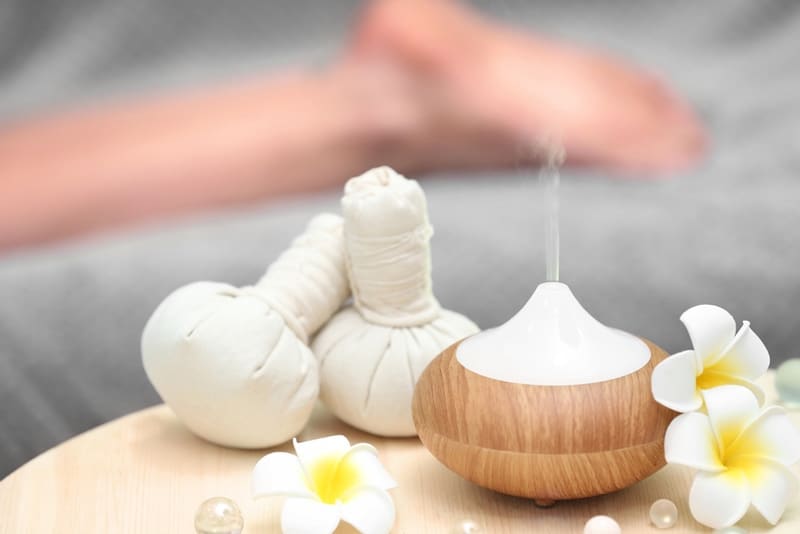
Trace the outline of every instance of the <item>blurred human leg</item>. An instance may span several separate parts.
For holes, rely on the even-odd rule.
[[[0,249],[53,240],[92,231],[195,210],[231,205],[333,186],[373,165],[390,164],[405,172],[504,166],[518,163],[524,146],[541,139],[559,139],[566,148],[569,162],[633,171],[663,171],[685,166],[696,158],[704,146],[701,130],[687,107],[659,82],[648,75],[600,55],[522,34],[485,21],[453,0],[375,0],[368,4],[343,58],[321,72],[300,71],[223,88],[215,88],[143,102],[123,103],[10,125],[0,132]]]
[[[629,172],[673,171],[693,163],[704,149],[704,133],[690,109],[666,84],[647,72],[601,54],[505,28],[478,16],[454,0],[375,0],[364,13],[349,52],[356,61],[374,58],[399,62],[430,86],[429,94],[438,94],[437,108],[427,115],[439,119],[439,128],[449,134],[417,138],[441,158],[440,165],[460,166],[476,163],[473,158],[483,158],[495,163],[513,158],[511,147],[538,139],[558,139],[566,148],[569,163],[608,167]],[[475,132],[484,132],[482,150],[474,150]],[[494,147],[500,152],[493,157],[486,152]],[[487,143],[493,134],[501,143]],[[473,136],[472,141],[458,136],[465,133]],[[447,141],[447,149],[436,145]]]
[[[160,98],[149,102],[124,103],[11,125],[0,133],[0,249],[56,239],[90,231],[203,208],[229,205],[327,187],[374,165],[392,159],[389,149],[394,146],[392,125],[382,118],[382,109],[398,110],[397,106],[382,102],[394,97],[386,91],[375,92],[376,85],[385,83],[381,78],[348,68],[321,73],[303,72],[240,85]]]

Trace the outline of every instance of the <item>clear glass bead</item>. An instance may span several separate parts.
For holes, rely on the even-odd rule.
[[[652,523],[658,528],[671,528],[677,522],[678,516],[678,511],[676,506],[670,499],[659,499],[652,504],[649,511],[649,516]]]
[[[611,517],[603,515],[599,515],[591,518],[584,526],[584,534],[621,534],[621,529],[618,523]]]
[[[473,520],[466,519],[466,520],[461,521],[450,530],[450,534],[476,534],[482,531],[480,528]]]
[[[198,534],[241,534],[244,524],[243,518],[240,510],[234,501],[224,497],[213,497],[203,502],[199,507],[195,515],[195,529]]]
[[[777,369],[775,383],[778,394],[783,404],[790,408],[800,408],[800,359],[794,358],[782,363]]]
[[[731,527],[726,527],[718,529],[713,530],[712,534],[748,534],[748,531],[746,529],[736,526],[729,526]]]

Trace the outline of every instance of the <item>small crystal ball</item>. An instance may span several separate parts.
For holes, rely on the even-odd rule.
[[[240,510],[234,501],[224,497],[213,497],[203,502],[199,507],[195,515],[195,529],[198,534],[241,534],[244,524],[243,518]]]
[[[793,408],[800,407],[800,358],[793,358],[782,363],[777,370],[775,384],[780,398],[783,403],[789,407]]]
[[[678,511],[676,506],[670,499],[659,499],[652,504],[649,511],[650,521],[658,528],[671,528],[677,522],[678,516]]]
[[[611,517],[603,515],[599,515],[591,518],[585,525],[584,530],[584,534],[621,534],[621,528],[617,522]]]

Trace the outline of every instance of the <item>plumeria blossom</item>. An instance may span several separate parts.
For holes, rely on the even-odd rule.
[[[764,392],[754,381],[765,373],[769,365],[769,354],[761,339],[751,330],[749,321],[745,321],[737,333],[735,319],[724,309],[711,305],[698,305],[687,310],[680,317],[690,336],[693,349],[677,353],[660,362],[653,371],[651,382],[653,396],[657,402],[675,411],[686,412],[700,409],[703,404],[702,392],[717,386],[729,384],[744,386],[756,396],[760,405],[764,403]]]
[[[800,431],[794,426],[783,408],[772,406],[762,409],[752,392],[742,386],[726,385],[703,391],[703,395],[707,413],[692,412],[677,416],[668,427],[665,438],[665,455],[668,463],[681,464],[698,470],[690,490],[689,501],[691,513],[699,522],[712,528],[720,528],[733,525],[741,519],[751,505],[773,525],[777,523],[798,489],[798,479],[789,467],[800,460]]]
[[[281,518],[283,534],[331,534],[342,520],[364,534],[387,534],[395,522],[395,505],[387,490],[396,487],[396,483],[379,461],[376,448],[366,443],[351,445],[345,436],[336,435],[303,442],[293,441],[296,455],[284,452],[274,452],[263,457],[254,468],[252,486],[255,497],[286,496]]]

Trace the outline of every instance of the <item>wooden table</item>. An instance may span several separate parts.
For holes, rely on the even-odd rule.
[[[246,451],[227,449],[207,443],[189,433],[166,406],[157,406],[122,418],[85,433],[42,454],[0,482],[0,534],[56,533],[60,534],[193,533],[193,518],[196,508],[204,499],[218,495],[230,497],[241,506],[245,519],[245,533],[278,533],[281,498],[253,500],[250,494],[250,470],[265,451]],[[671,465],[631,488],[601,497],[560,503],[549,509],[538,508],[528,500],[500,495],[467,483],[438,463],[416,439],[383,439],[365,434],[343,425],[320,407],[300,439],[306,439],[343,432],[354,442],[367,441],[376,445],[387,468],[400,484],[392,493],[397,506],[396,533],[421,534],[445,534],[461,520],[469,518],[480,524],[484,533],[581,533],[585,521],[595,514],[607,514],[617,519],[626,533],[671,532],[710,532],[691,518],[686,501],[691,478],[690,471]],[[678,505],[680,517],[675,528],[662,532],[649,524],[648,507],[657,498],[669,498]],[[774,533],[800,533],[800,499],[795,500]],[[751,511],[740,524],[752,532],[769,531],[771,526]],[[770,399],[774,399],[771,374],[764,381]],[[792,412],[793,421],[800,425],[800,412]],[[338,532],[352,532],[351,528],[340,528]]]

